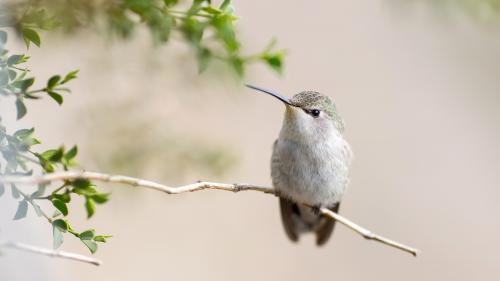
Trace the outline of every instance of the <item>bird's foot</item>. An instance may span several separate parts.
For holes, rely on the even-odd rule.
[[[312,207],[311,208],[312,212],[316,215],[320,215],[321,214],[320,209],[321,209],[321,205],[316,205]]]

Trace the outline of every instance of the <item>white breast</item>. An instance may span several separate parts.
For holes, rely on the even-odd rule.
[[[320,142],[305,144],[285,139],[281,139],[276,142],[274,147],[271,167],[273,183],[274,187],[283,195],[288,197],[294,201],[319,206],[329,207],[340,201],[347,185],[349,181],[349,168],[352,156],[350,147],[343,137],[339,134]]]

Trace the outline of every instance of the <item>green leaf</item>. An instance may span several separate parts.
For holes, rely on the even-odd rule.
[[[76,188],[81,189],[85,189],[89,187],[91,187],[91,182],[89,180],[83,179],[76,179],[70,184],[72,185]]]
[[[95,230],[91,229],[89,230],[87,230],[79,234],[79,238],[82,240],[90,240],[94,238],[95,234]]]
[[[236,72],[240,77],[243,77],[244,75],[244,63],[242,59],[238,57],[234,57],[230,59],[230,61],[231,65]]]
[[[54,221],[53,221],[52,225],[60,230],[60,231],[65,232],[70,229],[68,222],[62,219],[58,219]]]
[[[212,21],[213,26],[216,28],[218,37],[221,38],[224,43],[226,49],[229,53],[234,54],[239,49],[240,45],[236,38],[234,26],[233,21],[233,17],[229,14],[222,14],[214,17]]]
[[[93,199],[87,197],[85,203],[85,207],[87,214],[87,218],[91,218],[94,215],[95,211],[95,205]]]
[[[230,3],[231,5],[231,0],[224,0],[222,4],[221,4],[219,8],[220,8],[220,9],[225,11],[228,7],[229,9]]]
[[[176,5],[178,2],[178,0],[164,0],[164,4],[168,7],[170,7]]]
[[[135,24],[129,17],[125,12],[129,11],[124,11],[120,9],[114,9],[109,13],[108,25],[110,30],[115,33],[119,36],[123,38],[129,38],[132,34],[134,30]]]
[[[0,87],[2,87],[8,84],[9,80],[9,72],[7,70],[3,69],[1,70],[0,71]]]
[[[62,148],[57,149],[55,153],[53,155],[48,158],[48,160],[55,162],[57,162],[61,160],[64,154],[64,148],[60,147]]]
[[[109,197],[110,193],[98,193],[94,195],[92,195],[90,196],[95,203],[99,204],[103,204],[107,202],[109,199]]]
[[[87,188],[87,187],[91,186],[91,182],[89,180],[85,179],[76,179],[70,184],[77,188]]]
[[[55,169],[54,165],[42,157],[37,158],[40,160],[42,168],[43,168],[45,172],[49,173],[53,173]]]
[[[28,202],[25,200],[19,202],[18,208],[14,217],[14,220],[18,220],[23,218],[26,217],[28,208]]]
[[[63,103],[63,97],[59,94],[53,91],[47,91],[48,95],[60,105]]]
[[[97,191],[93,185],[90,185],[90,186],[83,188],[75,188],[74,187],[73,192],[79,195],[90,196],[97,194]]]
[[[26,139],[26,138],[31,136],[34,132],[34,128],[30,128],[32,129],[21,129],[15,132],[13,136],[22,140],[22,139]]]
[[[38,205],[34,203],[33,202],[33,207],[38,217],[42,217],[44,214],[39,205]]]
[[[16,99],[16,103],[17,116],[17,120],[21,119],[22,118],[26,115],[27,111],[26,107],[22,100],[18,99]]]
[[[23,28],[22,31],[23,37],[27,47],[29,47],[29,42],[31,42],[35,44],[36,46],[40,47],[41,42],[40,38],[38,34],[35,30],[28,28]]]
[[[15,184],[11,184],[11,193],[13,198],[16,199],[20,198],[21,194],[20,194],[18,189],[17,188]]]
[[[59,194],[52,194],[51,197],[56,199],[60,200],[65,203],[69,203],[71,201],[71,197],[69,193],[65,192],[67,193]]]
[[[56,150],[56,149],[47,150],[40,155],[45,159],[53,162],[57,162],[61,160],[64,154],[64,149],[65,148],[61,147]]]
[[[25,12],[22,18],[22,22],[25,23],[30,23],[38,25],[47,15],[44,9],[30,9]]]
[[[95,236],[93,240],[97,242],[100,242],[105,243],[106,241],[106,239],[102,236]]]
[[[263,58],[272,69],[281,74],[283,70],[283,58],[284,54],[283,53],[279,53],[277,54],[267,55],[263,56]]]
[[[32,9],[28,10],[20,20],[20,22],[21,22],[25,24],[30,24],[30,26],[36,26],[39,28],[47,30],[51,29],[59,25],[59,22],[53,17],[49,16],[47,12],[43,9],[37,9],[39,10],[33,9],[36,5],[32,5]]]
[[[39,155],[42,157],[47,160],[52,157],[52,156],[56,154],[57,150],[55,149],[45,150],[42,154]]]
[[[76,156],[78,152],[78,148],[76,145],[72,147],[64,156],[64,157],[67,161],[71,160],[76,157]]]
[[[68,209],[66,203],[61,200],[54,198],[56,199],[52,199],[52,204],[64,215],[62,216],[67,216],[68,214]]]
[[[24,56],[25,55],[13,55],[9,57],[7,61],[7,65],[10,66],[11,66],[21,63]]]
[[[97,243],[92,240],[81,240],[83,244],[85,244],[92,254],[93,254],[97,251],[98,247]]]
[[[57,227],[54,223],[60,220],[56,220],[53,224],[53,248],[56,249],[60,247],[64,241],[63,232],[60,227]]]
[[[60,81],[61,77],[60,75],[56,75],[52,76],[48,81],[47,84],[47,88],[51,89],[55,87],[58,83]]]
[[[97,250],[98,246],[96,242],[91,239],[93,239],[95,235],[95,231],[93,230],[88,230],[79,234],[80,239],[88,248],[93,255]]]
[[[94,241],[98,242],[105,243],[107,242],[107,238],[111,238],[113,236],[109,235],[98,235],[93,238]]]
[[[16,76],[17,76],[17,72],[11,69],[8,70],[9,77],[11,81],[15,80]]]
[[[209,14],[217,15],[223,13],[223,11],[219,9],[215,8],[211,6],[206,6],[201,9]]]
[[[187,12],[189,16],[195,15],[196,14],[201,10],[201,6],[205,0],[193,0],[191,6]],[[209,2],[210,0],[206,1]]]
[[[212,57],[210,50],[207,48],[200,48],[198,51],[197,58],[198,56],[198,67],[199,73],[201,73],[205,71],[207,69]]]
[[[18,85],[21,91],[24,92],[30,87],[34,84],[35,78],[31,77],[33,78],[29,78],[17,81],[16,84],[17,85]]]
[[[186,39],[188,40],[196,46],[199,45],[202,38],[203,37],[204,25],[194,18],[189,18],[184,21],[183,27],[182,25],[182,30]]]
[[[40,97],[30,94],[26,93],[24,94],[24,98],[29,99],[40,99]]]
[[[75,70],[70,72],[65,76],[65,77],[61,83],[62,84],[64,84],[70,81],[71,80],[75,79],[77,76],[77,72],[78,74],[79,70]]]
[[[167,42],[170,36],[171,29],[175,23],[175,19],[171,16],[157,12],[153,13],[150,13],[146,20],[151,32],[153,36],[154,42],[157,44]]]

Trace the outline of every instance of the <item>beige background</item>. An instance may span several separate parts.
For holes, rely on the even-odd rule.
[[[342,214],[383,235],[420,248],[423,252],[418,258],[361,238],[343,226],[337,226],[334,237],[325,248],[316,249],[312,237],[304,237],[297,246],[287,241],[279,219],[277,199],[263,194],[247,193],[234,194],[212,191],[174,196],[124,187],[105,185],[114,192],[110,203],[98,209],[96,217],[87,223],[80,208],[74,210],[75,228],[84,229],[89,226],[115,236],[95,255],[106,263],[98,268],[73,262],[11,252],[0,259],[0,280],[434,280],[494,280],[499,278],[500,222],[497,218],[500,175],[500,115],[498,109],[500,105],[500,38],[497,25],[481,23],[455,10],[436,10],[421,2],[402,6],[393,1],[313,1],[276,1],[240,1],[236,4],[242,38],[249,52],[261,49],[273,35],[289,50],[285,77],[279,78],[261,65],[249,69],[248,81],[290,95],[304,89],[314,89],[332,96],[346,122],[347,135],[355,154],[351,183],[341,209]],[[114,128],[136,128],[119,137],[142,146],[150,141],[147,132],[158,132],[195,139],[224,147],[238,158],[238,163],[221,178],[191,169],[174,178],[163,170],[175,169],[178,164],[147,159],[146,168],[129,174],[173,184],[192,182],[201,179],[269,184],[269,161],[272,143],[280,128],[283,106],[272,98],[246,90],[225,74],[196,76],[196,68],[187,50],[178,45],[152,50],[147,35],[141,35],[132,42],[111,45],[93,33],[84,33],[69,41],[46,40],[45,48],[30,50],[34,72],[43,77],[77,68],[81,69],[80,78],[72,84],[74,94],[66,97],[66,106],[59,108],[52,102],[33,103],[33,110],[24,124],[37,124],[42,139],[49,145],[80,143],[84,167],[114,172],[100,163],[106,156],[100,145],[113,142],[105,132]],[[15,206],[8,195],[0,198],[2,236],[51,247],[51,234],[45,222],[32,215],[23,222],[10,222]],[[70,236],[62,249],[84,253],[85,249]]]

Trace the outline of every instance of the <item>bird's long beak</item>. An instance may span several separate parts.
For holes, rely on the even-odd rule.
[[[263,92],[272,96],[278,99],[287,105],[294,106],[289,98],[280,94],[276,93],[272,91],[268,90],[258,87],[252,85],[246,84],[247,87],[258,91]]]

